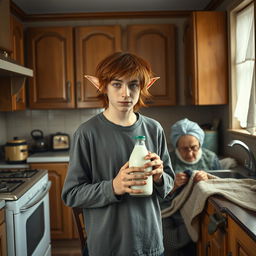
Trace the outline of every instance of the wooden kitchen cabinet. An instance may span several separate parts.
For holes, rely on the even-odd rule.
[[[127,45],[128,51],[132,52],[140,56],[149,62],[155,75],[161,77],[149,90],[152,96],[153,96],[148,102],[150,106],[170,106],[176,104],[176,81],[175,76],[176,72],[175,67],[176,56],[175,43],[175,26],[171,24],[154,24],[146,25],[129,25],[127,28]]]
[[[29,28],[28,32],[29,66],[33,69],[35,73],[34,77],[30,79],[30,109],[58,109],[75,108],[75,106],[79,108],[93,108],[102,107],[101,103],[97,98],[97,91],[84,76],[86,74],[94,75],[97,63],[108,55],[121,49],[121,30],[120,26],[92,26],[88,27],[79,27],[75,28],[75,42],[73,39],[73,28],[69,27],[63,27]],[[76,68],[74,73],[74,60],[75,59]],[[76,85],[74,81],[74,75],[75,73],[76,81]],[[73,50],[76,49],[75,58]]]
[[[227,243],[228,237],[226,223],[226,215],[217,211],[213,205],[209,202],[208,202],[204,211],[201,217],[201,228],[200,233],[201,231],[200,239],[198,243],[198,256],[227,256]],[[213,228],[216,227],[216,231],[212,235],[210,230],[209,232],[209,227]],[[215,224],[219,222],[219,225]]]
[[[249,237],[249,236],[234,220],[230,217],[228,218],[229,232],[229,255],[236,256],[252,256],[256,255],[256,241]]]
[[[7,254],[7,246],[6,229],[5,216],[5,212],[4,208],[0,210],[0,256],[6,256]]]
[[[0,50],[6,51],[9,55],[11,52],[11,34],[10,15],[10,0],[1,0],[0,3],[0,15],[1,19],[0,26]]]
[[[228,73],[227,50],[226,16],[225,12],[214,12],[192,12],[184,33],[185,60],[185,94],[186,104],[191,105],[207,105],[228,104]]]
[[[74,85],[73,40],[73,36],[72,27],[49,27],[45,28],[37,27],[28,29],[28,66],[34,70],[34,77],[29,78],[29,95],[30,93],[29,105],[31,109],[61,109],[74,108],[75,104]]]
[[[252,233],[251,235],[249,230],[247,233],[245,230],[252,228],[252,230],[255,228],[247,226],[251,221],[254,225],[254,218],[250,217],[244,208],[244,210],[235,208],[229,202],[229,205],[224,203],[221,207],[217,205],[216,200],[208,200],[204,210],[201,214],[200,218],[200,236],[199,240],[197,244],[198,252],[197,256],[254,256],[256,251],[256,240]],[[246,221],[250,221],[245,225],[248,228],[242,228],[241,223],[246,220]],[[240,222],[239,218],[243,218],[242,222]],[[232,215],[230,214],[232,211]]]
[[[79,27],[75,28],[75,43],[76,53],[75,57],[76,67],[76,88],[77,96],[76,100],[78,108],[95,108],[102,107],[102,104],[97,97],[98,95],[97,90],[83,75],[95,75],[96,65],[102,60],[109,55],[117,51],[121,51],[121,28],[118,24],[114,26],[97,26]]]
[[[65,206],[61,198],[61,194],[65,179],[67,173],[68,163],[34,163],[29,165],[31,168],[42,169],[47,169],[48,173],[49,179],[52,183],[49,194],[50,204],[50,215],[51,235],[51,239],[72,239],[74,235],[74,223],[71,208]]]
[[[6,76],[8,77],[1,77],[0,80],[1,84],[0,105],[0,111],[9,111],[26,110],[26,92],[25,77]],[[12,52],[11,57],[17,64],[24,65],[24,39],[23,24],[15,17],[11,15],[11,34]]]

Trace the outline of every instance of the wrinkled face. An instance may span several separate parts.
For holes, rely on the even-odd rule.
[[[188,162],[192,162],[196,160],[197,158],[198,152],[200,148],[200,144],[197,138],[191,135],[184,135],[180,137],[177,143],[177,148],[181,156],[184,160]]]
[[[139,99],[140,93],[140,84],[138,79],[134,78],[116,78],[113,80],[108,84],[106,92],[109,100],[109,108],[117,110],[122,112],[126,112],[133,111],[134,106],[135,106]]]

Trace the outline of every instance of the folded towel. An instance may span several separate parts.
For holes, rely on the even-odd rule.
[[[230,178],[222,179],[212,175],[208,174],[208,180],[195,183],[193,181],[194,176],[196,172],[194,172],[191,177],[188,183],[180,193],[172,201],[170,206],[162,211],[162,217],[165,218],[171,215],[179,209],[189,234],[194,242],[198,242],[199,226],[199,214],[203,211],[206,202],[209,197],[213,195],[221,195],[230,201],[240,206],[253,211],[256,211],[256,180],[250,179],[236,179]]]

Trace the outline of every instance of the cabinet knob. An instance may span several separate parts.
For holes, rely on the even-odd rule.
[[[210,220],[208,224],[208,233],[210,234],[214,234],[217,230],[218,229],[223,229],[221,230],[225,231],[226,223],[226,218],[222,215],[217,213],[213,213],[215,214],[210,215]]]

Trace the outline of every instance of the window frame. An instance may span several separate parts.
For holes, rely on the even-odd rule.
[[[235,34],[236,28],[236,14],[247,6],[251,4],[252,3],[254,3],[254,22],[256,26],[256,24],[255,19],[256,21],[256,14],[255,10],[256,8],[256,4],[254,0],[238,0],[229,7],[227,11],[228,13],[228,26],[229,35],[228,33],[229,43],[229,71],[230,84],[229,97],[230,101],[229,112],[229,126],[230,128],[228,130],[233,133],[237,133],[245,135],[251,137],[256,137],[256,134],[252,135],[245,129],[241,127],[239,121],[234,117],[234,113],[236,105],[237,93],[235,85],[236,81],[235,63],[236,59],[235,60],[236,44],[236,32]]]

